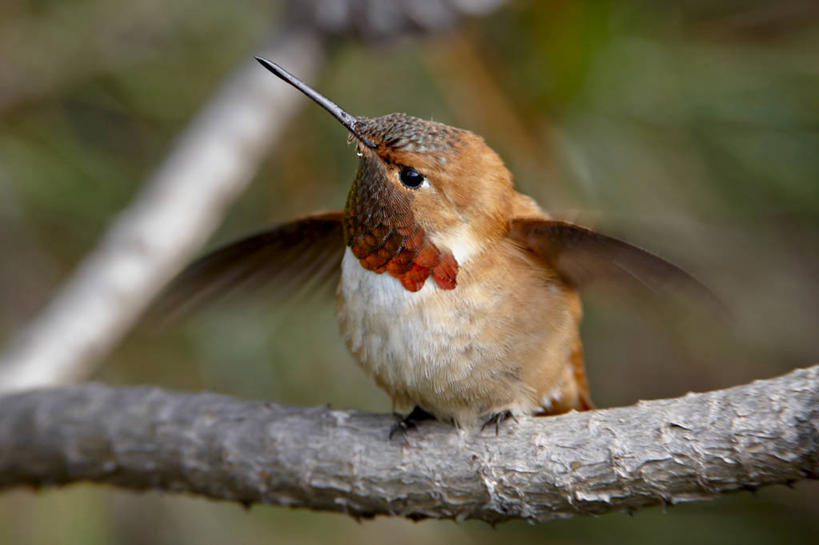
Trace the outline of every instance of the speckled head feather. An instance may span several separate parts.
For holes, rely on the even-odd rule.
[[[450,153],[459,145],[463,144],[467,131],[446,125],[438,122],[426,120],[400,113],[393,113],[375,118],[358,118],[357,129],[361,134],[371,140],[382,157],[389,156],[392,151],[402,151],[420,153],[427,153],[433,155],[440,164],[446,164],[446,154]]]

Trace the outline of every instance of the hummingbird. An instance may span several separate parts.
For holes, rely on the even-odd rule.
[[[260,280],[283,292],[319,276],[336,275],[337,317],[344,342],[357,362],[393,400],[394,407],[414,407],[389,433],[404,432],[430,417],[463,428],[494,425],[496,435],[503,420],[521,415],[548,415],[592,409],[579,330],[582,311],[578,290],[598,280],[636,282],[658,291],[673,286],[704,287],[684,270],[643,249],[576,224],[550,217],[533,199],[517,191],[502,159],[474,132],[400,113],[371,118],[351,115],[274,62],[256,56],[262,66],[318,103],[345,128],[358,156],[358,167],[343,211],[315,214],[279,225],[222,247],[193,263],[171,287],[171,300],[185,301],[208,296],[240,283]]]

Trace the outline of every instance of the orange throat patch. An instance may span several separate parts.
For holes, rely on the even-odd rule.
[[[447,250],[442,251],[427,237],[423,229],[413,224],[411,228],[401,227],[390,229],[384,227],[357,237],[350,243],[350,248],[364,268],[379,274],[385,272],[399,280],[404,288],[412,292],[419,291],[430,276],[440,288],[450,290],[456,288],[457,282],[458,264],[451,252]]]
[[[347,199],[343,221],[344,241],[365,269],[381,274],[385,272],[399,280],[404,288],[412,292],[420,291],[430,275],[440,288],[450,290],[456,287],[458,264],[449,249],[440,249],[430,240],[425,231],[415,220],[410,204],[412,193],[404,193],[391,185],[383,162],[371,152],[365,152],[359,164],[359,168]]]

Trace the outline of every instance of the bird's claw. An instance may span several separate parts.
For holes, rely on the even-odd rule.
[[[481,428],[481,433],[488,427],[494,424],[496,436],[499,434],[499,430],[501,423],[507,419],[512,419],[516,423],[518,422],[517,418],[509,409],[500,411],[493,414],[484,422]]]
[[[417,424],[422,421],[433,419],[435,417],[418,406],[415,406],[413,410],[405,417],[401,417],[401,414],[394,413],[400,420],[391,427],[388,438],[392,440],[395,435],[399,433],[401,436],[405,436],[406,432],[417,427]]]

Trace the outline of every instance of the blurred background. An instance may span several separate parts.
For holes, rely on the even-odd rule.
[[[775,375],[819,361],[819,7],[813,0],[752,1],[545,0],[500,2],[499,9],[431,35],[334,37],[315,86],[354,114],[373,116],[400,111],[479,132],[505,159],[519,187],[556,216],[588,224],[650,249],[684,266],[708,284],[731,309],[731,319],[595,292],[586,295],[583,332],[592,396],[602,407],[725,387]],[[252,0],[242,3],[5,0],[0,7],[0,248],[0,346],[38,313],[173,146],[175,139],[230,74],[286,23],[283,2]],[[389,540],[393,543],[622,543],[759,543],[812,542],[819,531],[819,485],[802,481],[793,488],[776,487],[702,503],[543,524],[507,523],[493,530],[487,524],[379,519],[357,523],[346,516],[266,506],[242,507],[181,496],[132,493],[82,484],[58,490],[20,490],[0,493],[0,543],[248,543]],[[211,390],[246,398],[389,412],[390,400],[356,367],[337,334],[332,297],[318,297],[278,306],[236,302],[207,309],[160,332],[136,328],[92,379],[118,384],[151,384],[183,390]],[[322,110],[304,99],[303,107],[208,246],[317,209],[341,209],[357,162],[343,130]]]

